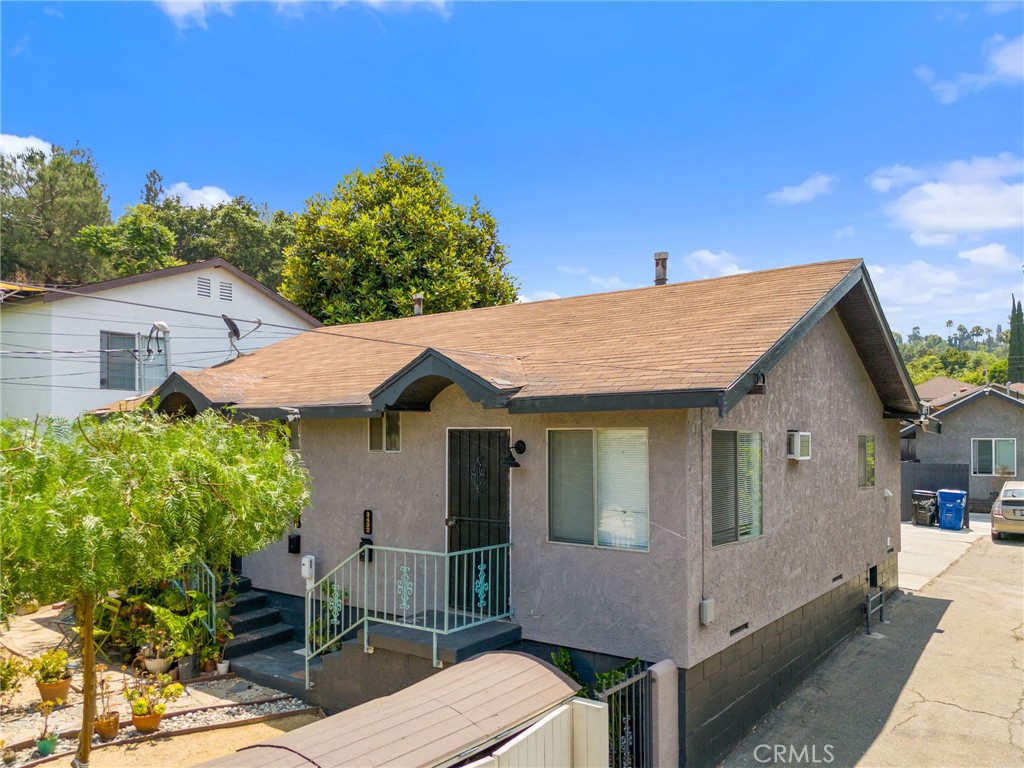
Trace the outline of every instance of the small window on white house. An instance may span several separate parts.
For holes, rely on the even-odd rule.
[[[1016,440],[1012,438],[973,438],[972,443],[972,474],[979,476],[999,476],[1012,477],[1016,476]]]
[[[101,331],[100,336],[100,388],[115,390],[138,390],[137,382],[138,360],[136,356],[137,342],[137,334]]]
[[[149,389],[160,385],[170,375],[169,356],[169,339],[165,337],[159,341],[159,346],[153,342],[148,349],[142,353],[142,389]]]
[[[549,430],[548,452],[549,486],[549,539],[553,541],[634,550],[648,550],[649,543],[648,456],[647,433],[645,429]]]
[[[400,412],[387,411],[380,417],[372,417],[368,420],[369,428],[369,451],[400,452]]]
[[[233,293],[233,288],[231,282],[219,282],[219,297],[221,301],[232,301]]]
[[[204,298],[210,298],[212,294],[212,285],[211,278],[199,276],[197,279],[197,296]]]
[[[860,435],[858,438],[858,488],[871,488],[875,487],[875,439],[873,435]]]
[[[762,436],[761,432],[712,430],[712,542],[713,546],[760,536],[763,529],[762,469]]]

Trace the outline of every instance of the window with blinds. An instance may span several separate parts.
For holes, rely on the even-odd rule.
[[[555,541],[636,550],[647,550],[649,545],[648,466],[647,431],[642,429],[578,429],[548,431],[549,491],[549,539]]]
[[[137,379],[138,361],[136,357],[137,341],[136,334],[100,331],[100,388],[115,390],[138,390]]]
[[[875,439],[873,435],[860,435],[858,438],[858,487],[863,488],[870,488],[875,486]]]
[[[712,430],[712,544],[717,545],[760,536],[763,530],[762,466],[762,436],[760,432]]]

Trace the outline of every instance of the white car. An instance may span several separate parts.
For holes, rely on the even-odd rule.
[[[1024,534],[1024,481],[1006,481],[1004,485],[992,507],[991,514],[991,533],[993,540],[1002,538],[1005,533]]]

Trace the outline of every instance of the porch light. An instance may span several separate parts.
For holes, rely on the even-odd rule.
[[[521,440],[517,440],[514,445],[510,448],[508,456],[501,461],[499,465],[502,468],[517,468],[522,466],[517,460],[513,452],[516,454],[522,455],[526,450],[526,446],[525,442]]]

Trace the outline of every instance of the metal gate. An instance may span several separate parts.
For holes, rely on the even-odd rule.
[[[629,671],[627,679],[596,692],[598,700],[608,703],[609,731],[609,765],[613,768],[653,768],[654,762],[653,758],[650,673],[641,662]]]

